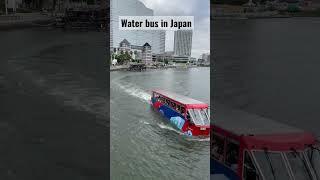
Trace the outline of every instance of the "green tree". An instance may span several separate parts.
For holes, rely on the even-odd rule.
[[[129,53],[127,52],[125,52],[125,53],[117,55],[115,58],[115,60],[116,58],[119,64],[123,64],[130,61],[132,59]]]

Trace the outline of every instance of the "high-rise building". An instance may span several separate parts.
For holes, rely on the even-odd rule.
[[[179,30],[174,32],[174,54],[177,56],[185,56],[189,57],[191,56],[192,42],[192,37],[193,31],[191,30]]]
[[[119,16],[153,16],[153,10],[146,7],[143,3],[138,0],[111,0],[110,5],[110,48],[118,47],[119,43],[124,39],[126,39],[132,44],[138,45],[148,43],[152,48],[152,53],[156,53],[156,54],[164,52],[165,46],[165,31],[157,31],[149,30],[151,31],[141,30],[134,31],[124,30],[119,30]]]
[[[163,31],[152,31],[153,36],[152,37],[153,47],[151,43],[151,45],[154,50],[153,51],[154,54],[163,54],[165,51],[165,33],[167,32]]]

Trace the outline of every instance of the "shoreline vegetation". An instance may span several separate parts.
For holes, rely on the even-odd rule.
[[[308,9],[304,9],[291,12],[290,11],[282,10],[284,11],[274,10],[255,11],[249,12],[244,12],[244,6],[242,5],[217,4],[216,4],[213,3],[212,6],[211,10],[212,14],[211,15],[211,19],[215,20],[216,19],[250,19],[271,18],[281,18],[302,17],[320,17],[320,6],[315,7],[311,7]]]

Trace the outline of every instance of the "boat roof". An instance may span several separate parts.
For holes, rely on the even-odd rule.
[[[188,108],[208,108],[208,104],[205,103],[188,97],[178,94],[164,90],[153,90],[153,92],[160,94],[172,100],[184,105]]]
[[[237,137],[242,139],[249,147],[261,149],[263,147],[268,147],[269,149],[280,150],[288,150],[288,147],[293,147],[297,149],[302,149],[307,144],[313,144],[316,140],[313,134],[307,132],[303,130],[284,124],[271,119],[262,117],[255,114],[251,114],[241,110],[232,109],[222,105],[218,105],[214,107],[214,116],[212,121],[213,127],[217,131],[223,131],[231,134]]]
[[[285,133],[292,133],[303,132],[299,129],[285,124],[283,124],[271,119],[262,117],[258,115],[249,113],[244,111],[235,109],[229,108],[225,106],[214,106],[214,115],[213,124],[233,133],[237,135],[259,135]]]

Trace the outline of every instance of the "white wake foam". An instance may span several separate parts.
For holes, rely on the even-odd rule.
[[[189,141],[194,141],[205,142],[209,142],[210,140],[210,138],[209,137],[205,138],[194,137],[190,137],[186,139]]]
[[[168,130],[173,131],[181,135],[184,135],[184,133],[182,133],[182,132],[175,129],[169,125],[164,124],[160,123],[156,124],[162,129],[164,129]]]
[[[114,84],[118,86],[122,91],[129,95],[140,99],[144,101],[149,102],[151,98],[151,95],[147,92],[141,88],[135,85],[130,83],[122,84],[119,82],[114,82]]]

